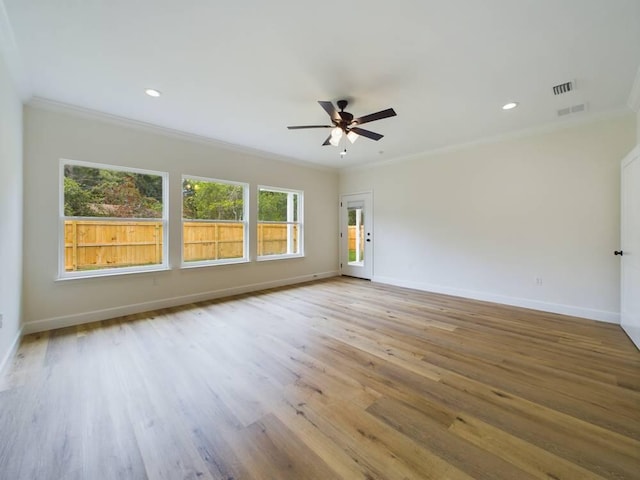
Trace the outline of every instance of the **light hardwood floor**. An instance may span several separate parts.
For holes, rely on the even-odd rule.
[[[234,479],[366,479],[640,479],[640,355],[618,326],[551,314],[380,285],[344,277],[28,336],[24,338],[12,366],[0,380],[0,476],[3,480],[42,479]]]

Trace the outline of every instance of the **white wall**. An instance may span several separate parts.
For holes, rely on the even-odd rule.
[[[619,322],[619,259],[611,253],[619,247],[620,161],[635,143],[635,117],[630,114],[547,133],[540,133],[366,168],[343,171],[340,178],[340,193],[372,190],[374,199],[374,280],[393,284],[610,321]],[[542,285],[536,285],[536,277],[541,279]]]
[[[42,105],[25,107],[25,218],[24,241],[25,331],[29,332],[198,300],[267,286],[311,279],[315,275],[334,275],[337,270],[337,172],[282,162],[214,144],[111,121],[100,117]],[[60,158],[143,168],[169,172],[170,195],[169,259],[174,268],[166,272],[56,281],[58,256],[58,171]],[[258,184],[304,190],[305,258],[199,268],[180,269],[181,174],[248,182],[251,186],[251,216],[255,215],[255,192]]]
[[[0,313],[3,317],[3,325],[0,329],[0,370],[19,336],[21,316],[22,254],[22,236],[23,222],[22,218],[23,186],[22,151],[22,103],[14,86],[4,58],[0,52],[0,263],[2,270],[0,277]]]

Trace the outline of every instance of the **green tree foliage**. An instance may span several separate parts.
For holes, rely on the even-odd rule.
[[[187,219],[200,219],[241,221],[244,217],[243,187],[240,185],[234,185],[223,183],[185,179],[183,182],[183,217]]]
[[[264,190],[259,191],[258,206],[258,221],[270,221],[287,222],[287,203],[288,193],[284,192],[279,192]],[[294,221],[297,221],[297,209],[298,195],[294,194],[293,199]]]
[[[71,178],[65,177],[64,180],[64,216],[91,216],[93,213],[90,206],[93,202],[91,192],[84,189],[79,185],[77,181]]]
[[[65,216],[81,216],[135,218],[160,218],[162,214],[162,177],[157,175],[151,175],[72,165],[64,165],[64,190]]]
[[[71,165],[65,165],[64,170],[65,178],[70,178],[77,182],[84,189],[89,190],[100,183],[100,169],[96,168]]]
[[[162,203],[162,177],[155,175],[148,175],[138,174],[134,176],[135,184],[138,190],[143,197],[155,199],[157,202]]]
[[[96,211],[102,216],[108,216],[126,218],[160,218],[162,214],[162,204],[152,197],[144,197],[138,189],[136,183],[134,175],[126,175],[123,177],[113,177],[93,188],[103,201],[95,206]]]
[[[364,211],[357,208],[351,208],[347,210],[347,211],[349,215],[349,225],[355,225],[356,223],[356,213],[359,209],[360,211],[360,225],[364,224]]]

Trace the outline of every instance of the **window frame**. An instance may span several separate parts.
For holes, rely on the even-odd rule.
[[[256,199],[256,235],[259,237],[257,232],[260,224],[278,224],[285,223],[288,225],[298,225],[298,253],[277,254],[269,255],[258,255],[259,248],[258,244],[259,238],[256,239],[256,258],[258,262],[296,258],[301,258],[305,257],[304,246],[304,191],[295,189],[279,187],[275,187],[264,185],[258,185]],[[276,221],[260,221],[259,216],[260,190],[282,193],[290,193],[298,195],[297,206],[297,221],[288,221],[284,222]]]
[[[222,265],[237,264],[246,263],[250,262],[249,249],[250,234],[249,225],[250,185],[245,182],[233,181],[195,175],[182,174],[180,184],[181,193],[185,179],[207,182],[239,186],[243,187],[243,220],[239,222],[226,220],[184,219],[184,199],[182,196],[180,208],[181,214],[180,228],[181,248],[181,268],[183,269]],[[212,223],[243,223],[243,257],[227,259],[190,261],[185,261],[184,238],[184,221],[195,222]]]
[[[59,191],[58,206],[58,271],[56,280],[65,280],[102,277],[163,271],[170,270],[169,257],[169,241],[168,222],[169,200],[169,173],[165,172],[118,165],[61,158],[59,162],[59,168],[58,187]],[[158,176],[162,178],[162,216],[157,218],[140,218],[72,216],[66,216],[64,212],[64,203],[65,199],[64,184],[65,175],[64,170],[65,165],[79,166],[83,167]],[[70,220],[102,221],[106,220],[129,221],[145,223],[162,222],[162,262],[157,264],[122,267],[104,268],[92,270],[73,271],[67,272],[65,268],[65,221]]]

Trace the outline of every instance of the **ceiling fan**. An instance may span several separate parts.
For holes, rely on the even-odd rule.
[[[360,136],[378,141],[383,135],[367,130],[360,128],[359,125],[386,118],[396,116],[396,112],[391,108],[357,118],[350,113],[343,110],[348,106],[348,100],[340,100],[336,102],[340,111],[336,110],[331,101],[317,101],[329,115],[333,125],[288,126],[287,129],[332,128],[330,135],[322,145],[329,145],[338,146],[343,134],[353,143]]]

